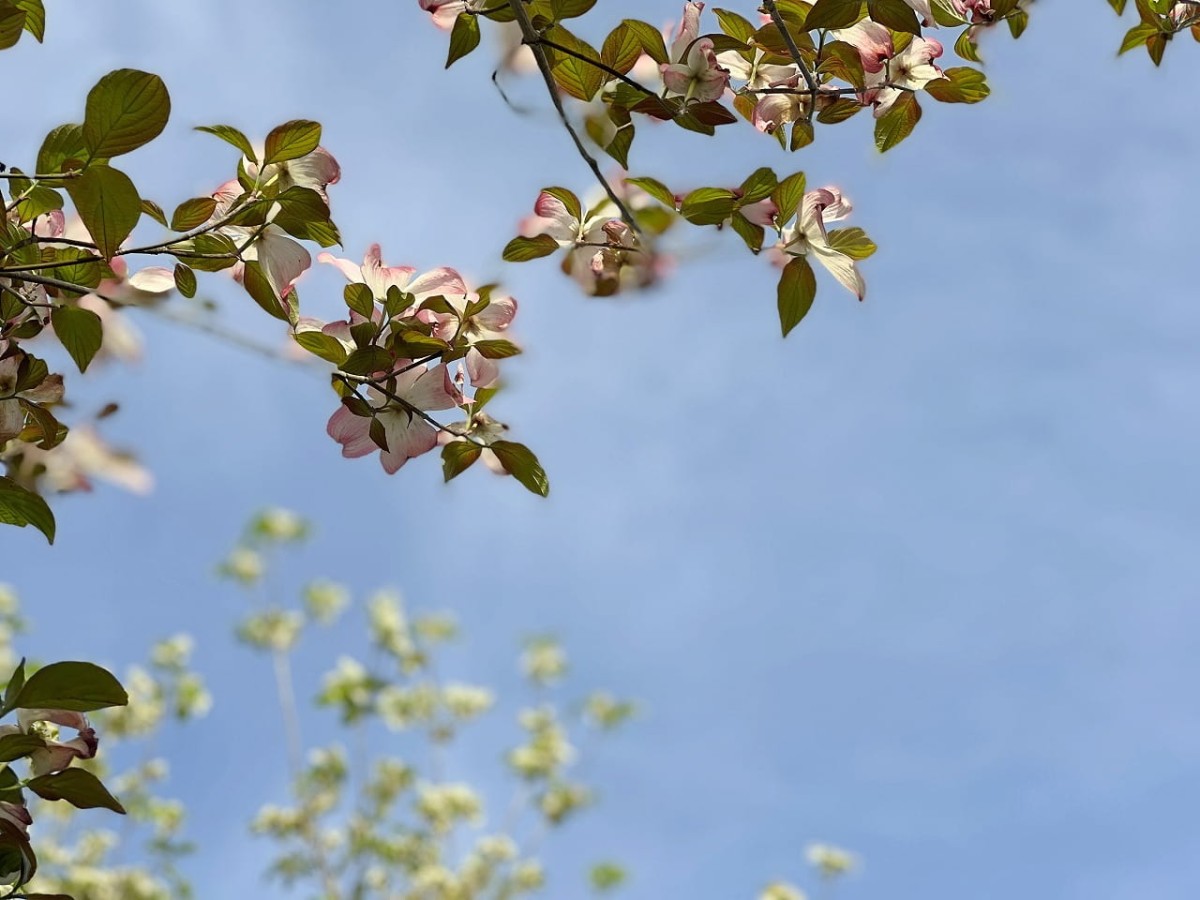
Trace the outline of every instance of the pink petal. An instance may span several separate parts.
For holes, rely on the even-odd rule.
[[[446,295],[464,295],[469,292],[460,274],[451,268],[441,267],[432,270],[419,276],[408,285],[406,291],[418,296],[439,294]]]
[[[342,446],[342,455],[347,458],[356,458],[368,455],[378,448],[369,436],[370,419],[353,415],[345,406],[340,406],[330,418],[327,425],[327,434]]]

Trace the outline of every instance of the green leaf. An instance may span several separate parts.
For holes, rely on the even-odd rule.
[[[815,274],[805,257],[795,257],[785,267],[781,275],[777,290],[778,309],[782,333],[784,337],[802,320],[812,307],[816,291]]]
[[[728,35],[745,43],[749,43],[756,30],[755,26],[739,14],[725,9],[717,8],[714,10],[723,31]]]
[[[1121,55],[1137,47],[1145,45],[1148,39],[1159,33],[1158,28],[1151,24],[1142,22],[1135,26],[1125,33],[1117,55]]]
[[[27,756],[36,750],[45,749],[46,741],[34,734],[15,733],[0,737],[0,762],[7,763]]]
[[[366,346],[355,350],[340,367],[343,372],[355,375],[368,376],[380,372],[390,372],[395,364],[395,359],[390,353],[378,346]]]
[[[0,709],[0,716],[6,715],[15,708],[14,702],[25,682],[25,659],[22,658],[14,671],[5,688],[3,699],[3,705]]]
[[[226,125],[214,125],[210,126],[197,126],[195,130],[213,135],[238,149],[248,159],[252,162],[257,162],[257,157],[249,140],[239,129]]]
[[[81,712],[128,705],[127,693],[115,676],[104,668],[89,662],[75,661],[64,661],[45,665],[28,677],[16,697],[13,708],[22,709],[57,709]]]
[[[530,491],[543,497],[549,496],[549,485],[546,474],[533,452],[527,447],[520,443],[505,441],[496,441],[488,447],[495,453],[505,470]]]
[[[194,269],[202,271],[218,271],[236,265],[237,245],[227,235],[210,232],[198,235],[190,241],[175,245],[181,251],[190,251],[204,256],[188,257],[188,264]],[[214,258],[220,256],[225,258]]]
[[[63,209],[63,198],[57,191],[40,183],[31,185],[27,188],[18,189],[13,181],[13,195],[25,194],[24,198],[16,204],[15,211],[20,222],[29,222],[38,217],[52,211]]]
[[[24,29],[30,33],[40,44],[44,40],[46,16],[42,0],[13,0],[13,5],[25,13]]]
[[[459,475],[468,468],[480,457],[482,450],[476,443],[465,440],[453,440],[445,444],[442,449],[442,460],[444,481],[448,482]]]
[[[475,342],[472,346],[484,357],[490,359],[503,359],[518,355],[523,352],[520,347],[510,341],[503,339],[490,339]]]
[[[942,26],[955,27],[966,23],[967,19],[953,5],[952,0],[932,0],[931,8],[935,22]]]
[[[658,28],[644,21],[633,19],[624,19],[621,24],[627,27],[637,38],[644,52],[657,63],[662,64],[670,62],[662,34]]]
[[[921,108],[913,92],[902,92],[892,106],[875,123],[875,142],[879,152],[885,152],[898,144],[911,134],[921,117]]]
[[[626,179],[626,183],[634,185],[641,188],[661,203],[673,210],[677,207],[674,195],[664,183],[651,177],[642,177],[631,177]]]
[[[292,236],[305,240],[311,240],[326,248],[340,241],[340,235],[330,219],[330,213],[328,205],[318,192],[310,188],[293,186],[274,198],[273,203],[279,206],[272,222]]]
[[[197,280],[194,271],[188,265],[178,262],[174,268],[174,279],[176,287],[180,294],[189,299],[195,296],[197,289]]]
[[[512,239],[503,250],[502,258],[506,261],[513,262],[522,262],[547,256],[555,252],[559,247],[558,241],[546,233],[531,237],[518,236]]]
[[[94,256],[81,248],[73,247],[62,247],[54,250],[54,261],[58,264],[54,272],[58,279],[81,286],[76,296],[80,296],[99,286],[102,276],[101,265]],[[61,265],[73,260],[70,264]]]
[[[289,322],[289,318],[281,298],[276,294],[259,262],[255,260],[248,260],[244,264],[243,286],[247,292],[263,310],[275,318]]]
[[[477,48],[480,42],[480,31],[476,15],[463,11],[457,16],[450,35],[448,55],[444,68],[448,68],[457,60],[464,57]]]
[[[77,768],[68,768],[59,772],[40,776],[28,782],[26,787],[45,800],[65,800],[80,809],[105,808],[120,814],[125,814],[125,809],[107,789],[94,774],[83,769]]]
[[[87,99],[83,135],[91,159],[107,159],[139,148],[159,135],[164,129],[170,114],[170,98],[163,81],[156,75],[131,69],[120,69],[103,76],[90,92]]]
[[[165,227],[169,227],[164,211],[158,204],[151,200],[142,197],[140,204],[142,213]]]
[[[1009,27],[1011,36],[1015,39],[1019,39],[1026,29],[1029,22],[1029,14],[1023,10],[1018,10],[1009,14],[1005,19]]]
[[[863,260],[873,255],[877,248],[861,228],[857,226],[831,230],[827,232],[828,243],[835,250],[855,260]]]
[[[547,32],[546,38],[578,55],[570,55],[543,45],[552,66],[552,74],[557,85],[565,92],[571,96],[584,101],[590,101],[600,89],[608,76],[589,60],[601,62],[600,55],[591,45],[577,37],[562,26],[556,25]]]
[[[549,0],[553,16],[556,21],[582,16],[596,4],[597,0]]]
[[[1166,45],[1171,35],[1162,33],[1158,33],[1147,38],[1146,43],[1147,52],[1156,67],[1160,65],[1164,54]]]
[[[331,335],[316,330],[294,331],[293,336],[296,343],[312,354],[335,365],[340,366],[345,362],[349,354],[341,342]]]
[[[307,120],[292,120],[276,127],[268,134],[265,142],[264,165],[281,162],[302,157],[315,150],[320,143],[322,128],[318,122]]]
[[[372,417],[369,423],[368,430],[368,435],[377,448],[385,453],[389,452],[389,447],[386,434],[386,428],[382,422],[378,418]]]
[[[778,210],[778,219],[781,225],[792,219],[800,205],[806,188],[806,178],[804,172],[797,172],[783,179],[773,193],[772,198]]]
[[[862,0],[818,0],[809,12],[805,21],[806,30],[825,29],[838,29],[847,28],[858,22],[861,18]]]
[[[971,29],[966,29],[959,36],[955,43],[954,48],[956,54],[966,61],[980,63],[983,61],[979,54],[977,45],[972,38],[971,33]]]
[[[740,187],[741,195],[738,202],[739,207],[756,203],[769,197],[778,185],[777,177],[774,171],[766,166],[756,170],[744,180]]]
[[[6,0],[0,3],[0,50],[7,49],[18,43],[25,28],[26,14],[14,4]]]
[[[8,881],[23,884],[31,880],[37,872],[37,860],[27,833],[7,818],[2,818],[0,822],[0,872],[4,872]],[[23,805],[23,798],[19,793],[10,801]],[[31,896],[22,891],[14,896],[25,897]]]
[[[55,520],[50,508],[40,496],[25,489],[7,477],[0,476],[0,523],[22,527],[32,524],[45,535],[49,543],[53,544],[55,533]]]
[[[609,107],[609,114],[617,126],[617,130],[611,140],[603,148],[607,154],[620,164],[623,170],[628,168],[628,154],[635,136],[635,127],[629,112],[618,107]]]
[[[895,31],[919,36],[921,32],[921,23],[913,9],[902,0],[868,0],[868,12],[871,19],[877,23]]]
[[[107,260],[111,259],[139,221],[141,214],[141,200],[133,183],[123,172],[105,165],[92,165],[75,178],[66,181],[66,187],[79,215],[102,256]]]
[[[977,104],[991,94],[983,72],[969,67],[954,67],[944,70],[944,78],[931,81],[925,87],[928,94],[940,102]]]
[[[187,200],[180,204],[173,213],[169,227],[176,231],[184,232],[196,228],[209,220],[216,208],[218,202],[212,197],[200,197]]]
[[[731,220],[731,226],[751,251],[756,254],[761,251],[765,233],[764,228],[751,222],[740,212],[735,212]]]
[[[37,173],[44,174],[66,172],[84,167],[87,156],[87,149],[83,136],[83,126],[76,124],[64,124],[53,129],[45,136],[37,157]],[[47,182],[47,184],[61,185],[61,181]]]
[[[738,198],[732,190],[722,188],[706,187],[694,190],[685,196],[680,208],[681,215],[690,222],[697,225],[712,225],[719,224],[731,216]]]
[[[628,72],[636,63],[642,54],[642,46],[637,36],[624,22],[617,25],[604,41],[601,50],[601,59],[606,65],[624,74]]]
[[[348,308],[367,319],[371,318],[374,311],[375,301],[371,290],[366,284],[358,283],[352,283],[345,286],[344,291],[344,299]]]

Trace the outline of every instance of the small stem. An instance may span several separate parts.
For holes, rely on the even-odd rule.
[[[80,173],[79,169],[74,171],[61,173],[31,174],[17,174],[0,172],[0,179],[15,180],[24,179],[34,181],[53,179],[69,179],[77,177]]]
[[[811,101],[806,120],[811,123],[818,90],[818,86],[801,53],[793,37],[787,28],[774,0],[763,0],[763,8],[767,11],[783,38],[791,57],[798,67],[811,95]]]

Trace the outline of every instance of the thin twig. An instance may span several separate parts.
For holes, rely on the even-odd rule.
[[[584,62],[609,75],[650,96],[657,96],[656,92],[651,90],[618,70],[598,60],[559,44],[544,37],[540,37],[537,42],[543,45]]]
[[[562,103],[540,35],[534,27],[522,0],[507,0],[523,35],[523,42],[530,47],[560,120],[570,135],[579,153],[623,219],[637,234],[642,233],[633,215],[603,174],[596,160],[589,152],[569,118]]]

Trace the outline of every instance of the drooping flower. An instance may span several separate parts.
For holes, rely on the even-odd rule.
[[[301,187],[314,190],[328,203],[327,186],[339,182],[341,173],[340,166],[334,157],[324,147],[319,147],[299,158],[269,164],[260,171],[258,164],[243,158],[243,167],[248,177],[264,185],[273,184],[281,192],[293,187]]]
[[[484,308],[463,320],[467,310],[481,299],[478,293],[473,293],[463,296],[448,296],[447,300],[454,313],[440,313],[427,310],[419,313],[419,317],[433,325],[432,336],[451,343],[456,335],[466,339],[470,346],[464,361],[472,385],[477,388],[493,387],[499,377],[498,361],[484,355],[475,345],[483,341],[503,339],[517,312],[518,302],[510,296],[488,297],[488,303]]]
[[[0,735],[37,733],[40,729],[35,727],[39,722],[75,729],[78,733],[75,739],[63,742],[53,739],[45,739],[45,747],[34,750],[30,755],[30,770],[35,777],[66,769],[74,759],[90,759],[95,757],[98,747],[98,738],[83,713],[56,709],[20,709],[18,713],[18,724],[0,726]]]
[[[776,249],[788,255],[815,258],[844,286],[862,300],[865,295],[865,283],[854,259],[830,244],[826,228],[827,223],[844,219],[851,213],[852,207],[837,188],[827,187],[808,192],[804,195],[796,218],[793,223],[782,228]]]
[[[370,436],[371,418],[356,415],[346,406],[341,407],[330,417],[326,432],[342,446],[342,456],[349,458],[367,456],[379,449],[382,468],[391,475],[408,460],[431,450],[437,445],[437,430],[420,415],[419,411],[445,410],[458,406],[463,398],[451,380],[446,364],[440,364],[429,368],[421,366],[394,375],[395,387],[386,394],[374,387],[367,388],[371,401],[377,411],[374,416],[382,424],[387,450],[380,448]],[[404,360],[397,362],[397,369],[404,369],[411,361]]]
[[[520,222],[521,233],[528,236],[543,234],[551,236],[564,248],[569,248],[562,264],[563,271],[575,279],[587,294],[594,296],[611,296],[629,287],[647,287],[657,282],[665,265],[663,258],[653,251],[652,236],[647,228],[638,236],[622,219],[613,217],[611,201],[606,198],[600,201],[579,219],[561,198],[544,190],[535,202],[534,215]],[[649,202],[647,195],[622,182],[613,186],[633,213]]]
[[[671,49],[671,62],[661,64],[660,69],[663,81],[670,93],[683,97],[689,101],[707,102],[720,99],[729,83],[730,73],[718,62],[712,38],[699,38],[699,16],[704,7],[703,2],[687,2],[684,8],[684,14]]]
[[[458,441],[471,441],[482,446],[479,459],[489,470],[498,475],[505,475],[509,474],[494,451],[488,448],[493,443],[504,439],[509,427],[496,420],[483,411],[472,414],[469,420],[449,425],[446,430],[439,433],[438,438],[439,446]]]
[[[301,276],[311,265],[311,257],[306,249],[277,226],[269,224],[255,227],[224,225],[215,231],[226,236],[241,250],[241,257],[247,261],[255,261],[261,266],[263,273],[275,296],[286,299]],[[232,180],[220,186],[212,195],[218,204],[208,222],[214,223],[227,216],[244,192],[239,182]],[[238,263],[231,270],[236,280],[242,280],[244,271],[243,263]]]
[[[890,31],[872,22],[864,21],[852,27],[834,33],[836,38],[852,45],[858,50],[866,74],[864,90],[859,96],[863,105],[872,105],[877,118],[887,112],[903,93],[922,89],[930,82],[944,77],[943,71],[932,62],[943,54],[943,45],[936,40],[914,37],[901,52],[896,53]]]
[[[757,47],[751,60],[747,60],[738,50],[729,50],[718,53],[716,57],[718,64],[727,71],[731,79],[745,82],[745,87],[752,90],[775,86],[783,83],[797,75],[798,71],[795,65],[778,65],[764,62],[766,52]]]

